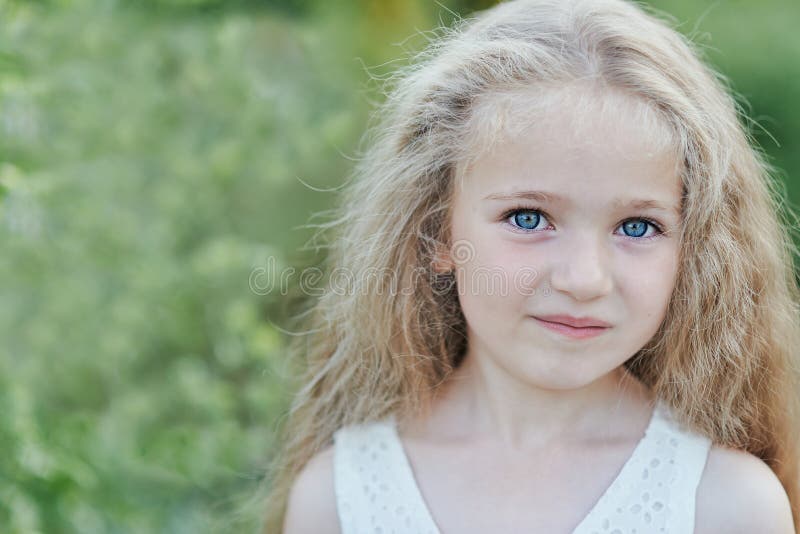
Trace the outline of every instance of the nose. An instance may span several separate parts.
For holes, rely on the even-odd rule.
[[[612,289],[613,280],[608,263],[607,252],[601,238],[594,234],[588,232],[578,235],[574,235],[572,239],[564,239],[559,245],[559,251],[555,254],[550,279],[550,284],[553,290],[567,294],[579,301],[588,301],[608,294]]]

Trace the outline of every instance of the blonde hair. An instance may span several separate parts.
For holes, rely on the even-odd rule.
[[[543,96],[574,81],[588,80],[630,96],[677,153],[683,189],[681,248],[678,276],[665,319],[654,337],[624,364],[686,423],[719,444],[745,450],[765,460],[786,488],[799,530],[798,441],[800,402],[798,396],[799,292],[792,261],[796,252],[789,229],[796,227],[773,170],[740,120],[747,120],[723,77],[703,62],[701,50],[655,14],[626,0],[511,0],[443,29],[413,61],[389,80],[386,99],[373,116],[378,121],[368,129],[369,148],[355,167],[353,179],[332,219],[318,227],[329,236],[328,272],[349,273],[352,282],[347,292],[338,291],[331,276],[326,291],[298,318],[306,331],[289,348],[306,368],[283,430],[283,445],[272,464],[264,532],[280,532],[291,482],[310,458],[331,443],[333,432],[343,425],[425,411],[435,390],[459,364],[466,346],[466,327],[453,282],[431,267],[442,247],[449,247],[450,196],[459,169],[487,147],[498,129],[509,130],[502,104],[534,106],[545,114],[553,103]],[[527,88],[540,89],[540,97],[502,99]]]

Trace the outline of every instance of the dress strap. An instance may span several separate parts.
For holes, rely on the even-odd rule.
[[[414,486],[409,488],[403,451],[398,449],[401,445],[395,438],[393,431],[394,416],[380,421],[344,427],[334,433],[334,486],[342,534],[373,534],[381,531],[388,534],[393,528],[398,532],[414,532],[436,534],[425,521],[427,511],[419,507]]]
[[[372,452],[365,448],[368,436],[375,433],[375,429],[362,426],[347,426],[336,431],[333,436],[334,442],[334,486],[337,509],[342,534],[358,534],[367,533],[369,524],[365,522],[365,513],[369,505],[369,482],[371,475],[366,469],[370,466],[363,460]]]
[[[679,425],[668,406],[659,400],[654,410],[653,417],[644,437],[616,480],[579,527],[575,530],[575,534],[591,534],[608,531],[667,532],[673,534],[692,534],[694,526],[695,493],[710,445],[710,440]]]
[[[696,499],[697,491],[713,442],[708,437],[684,428],[674,419],[669,419],[673,429],[673,435],[669,437],[669,447],[673,449],[675,465],[671,486],[670,506],[676,512],[671,523],[676,533],[682,533],[690,534],[694,532],[696,509]]]

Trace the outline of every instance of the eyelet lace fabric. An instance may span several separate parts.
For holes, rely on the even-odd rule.
[[[695,494],[712,443],[708,438],[680,427],[665,405],[658,401],[644,436],[613,482],[571,534],[691,534],[694,528]],[[390,417],[385,420],[341,428],[334,435],[334,489],[342,534],[452,534],[439,531],[416,483],[413,472],[398,435],[394,418]]]

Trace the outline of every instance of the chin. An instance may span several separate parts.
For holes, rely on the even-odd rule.
[[[562,369],[554,369],[548,372],[530,373],[523,373],[522,376],[527,376],[526,380],[530,385],[538,388],[556,391],[566,391],[579,389],[588,385],[600,378],[603,374],[581,372],[575,369],[568,370]]]

